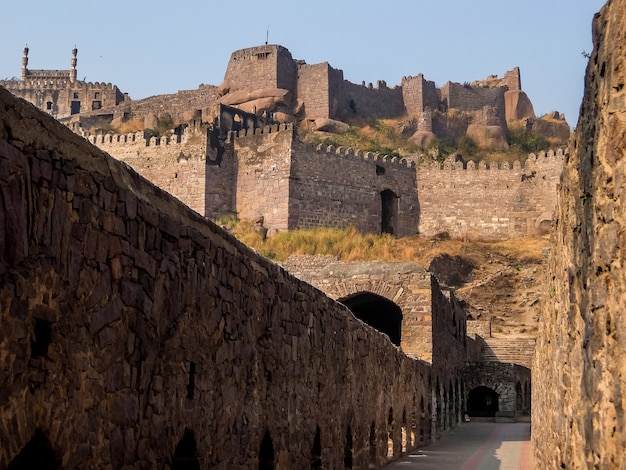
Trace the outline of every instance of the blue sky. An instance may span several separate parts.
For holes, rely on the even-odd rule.
[[[592,52],[591,23],[593,16],[604,4],[604,0],[526,0],[522,2],[506,0],[381,0],[257,1],[218,2],[213,0],[176,2],[153,1],[147,2],[111,0],[107,2],[81,2],[61,0],[1,0],[3,23],[0,33],[0,79],[19,77],[23,46],[30,46],[29,69],[68,69],[74,44],[78,49],[78,78],[115,84],[134,99],[195,88],[201,83],[218,85],[222,82],[231,51],[263,44],[269,27],[269,42],[287,47],[295,59],[302,59],[311,64],[327,61],[332,67],[344,70],[344,78],[355,83],[385,80],[389,87],[400,84],[402,77],[420,73],[440,86],[449,80],[462,83],[496,74],[500,77],[516,65],[521,68],[522,86],[532,101],[538,116],[556,109],[565,114],[570,126],[575,126],[582,96],[586,61],[581,52]]]

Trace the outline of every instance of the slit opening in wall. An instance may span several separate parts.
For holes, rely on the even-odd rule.
[[[31,357],[43,357],[47,355],[49,346],[52,339],[52,331],[50,322],[40,319],[35,318],[34,331],[34,337],[31,341]]]
[[[187,389],[187,398],[193,401],[195,394],[195,381],[196,367],[196,363],[190,361],[189,364],[188,380]]]
[[[344,469],[353,469],[353,438],[351,429],[348,425],[346,435],[346,443],[344,449]]]

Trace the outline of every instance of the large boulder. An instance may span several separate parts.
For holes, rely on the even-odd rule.
[[[466,135],[472,139],[479,147],[485,148],[489,148],[497,150],[505,150],[509,148],[508,142],[503,128],[499,126],[490,126],[479,124],[470,124],[467,129]]]
[[[505,92],[504,96],[505,100],[505,110],[506,120],[509,121],[522,120],[528,118],[535,118],[535,115],[532,103],[526,94],[526,93],[520,90],[510,90]]]
[[[315,130],[318,131],[333,133],[339,133],[346,132],[350,126],[344,122],[326,118],[319,118],[314,121]]]
[[[220,98],[219,102],[231,106],[242,108],[242,105],[255,101],[274,102],[274,103],[289,107],[293,105],[293,98],[291,93],[289,90],[277,88],[264,88],[266,89],[246,90],[240,90],[226,94]]]
[[[416,144],[421,147],[427,147],[433,140],[437,138],[433,132],[429,131],[424,131],[426,130],[420,131],[418,130],[408,139]]]

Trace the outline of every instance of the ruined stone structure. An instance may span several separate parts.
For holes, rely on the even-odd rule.
[[[193,119],[181,134],[170,137],[145,139],[143,134],[89,136],[90,141],[113,156],[129,164],[142,175],[177,197],[199,213],[211,218],[232,212],[245,221],[263,217],[265,227],[271,231],[328,226],[344,227],[350,224],[365,232],[388,232],[401,236],[419,233],[429,236],[444,232],[456,237],[499,239],[548,233],[556,199],[556,189],[565,154],[560,150],[530,155],[523,165],[517,162],[511,165],[481,162],[456,162],[415,164],[393,158],[348,149],[302,144],[298,140],[291,125],[279,124],[233,132],[226,134],[223,153],[217,158],[218,148],[211,143],[211,127]]]
[[[420,214],[419,232],[430,237],[444,231],[454,237],[501,239],[549,233],[552,216],[556,202],[556,191],[566,152],[558,150],[529,155],[524,163],[502,164],[482,162],[462,161],[417,165],[417,173]]]
[[[594,46],[587,68],[581,115],[571,146],[571,153],[566,162],[560,186],[550,264],[550,280],[546,295],[546,307],[541,319],[533,384],[533,438],[538,468],[578,469],[583,468],[616,469],[626,467],[626,429],[624,422],[626,379],[626,352],[624,304],[626,281],[624,270],[626,238],[625,202],[626,71],[626,0],[610,0],[594,18],[592,35]]]
[[[343,70],[335,69],[327,63],[310,65],[301,60],[294,60],[287,49],[278,45],[265,45],[232,52],[221,90],[225,95],[221,100],[250,112],[277,112],[282,116],[290,115],[299,120],[317,121],[327,119],[343,121],[356,116],[368,118],[388,118],[409,115],[416,116],[432,129],[432,110],[446,111],[453,109],[466,114],[465,127],[461,130],[462,134],[475,132],[490,126],[498,129],[500,139],[506,146],[507,121],[535,117],[532,105],[521,88],[521,81],[519,67],[507,72],[502,80],[496,77],[473,84],[446,83],[441,89],[437,89],[434,82],[425,80],[422,73],[415,77],[404,77],[401,84],[390,89],[384,81],[379,81],[375,87],[371,84],[355,84],[343,79]],[[442,138],[449,136],[444,127],[439,126],[437,135]]]
[[[23,54],[21,74],[19,80],[0,80],[0,85],[6,88],[15,95],[28,101],[56,118],[61,119],[82,113],[89,112],[99,113],[101,109],[117,106],[125,100],[125,96],[116,86],[109,83],[95,83],[82,81],[77,79],[77,48],[72,49],[71,68],[68,70],[36,70],[27,68],[29,48],[25,46]]]
[[[0,265],[0,414],[1,468],[102,468],[109,467],[164,468],[352,468],[378,467],[437,436],[431,432],[458,424],[471,380],[459,374],[462,360],[478,357],[453,294],[444,294],[422,269],[414,269],[416,295],[424,294],[431,307],[432,364],[406,355],[384,334],[356,319],[346,307],[251,251],[210,222],[38,110],[0,89]],[[367,284],[354,285],[349,294],[361,294]],[[391,292],[371,286],[381,298]],[[401,301],[401,290],[387,302]],[[494,380],[486,377],[472,384]]]
[[[340,262],[329,256],[300,256],[291,258],[282,265],[291,273],[320,289],[326,294],[349,307],[356,317],[382,331],[409,356],[421,359],[432,365],[432,402],[435,408],[431,432],[436,436],[456,425],[465,410],[472,416],[492,416],[499,420],[510,420],[530,414],[530,364],[534,347],[534,340],[511,341],[507,338],[492,338],[489,322],[466,322],[466,313],[452,291],[441,287],[433,275],[416,264],[408,262]]]
[[[245,220],[254,220],[263,216],[265,227],[272,231],[325,226],[343,227],[351,224],[365,232],[389,232],[401,237],[417,233],[418,208],[415,166],[402,160],[347,149],[318,147],[298,142],[291,125],[272,125],[227,133],[224,144],[211,141],[215,128],[192,121],[181,135],[165,139],[143,139],[143,133],[123,136],[109,135],[89,137],[90,141],[117,158],[126,162],[156,185],[170,192],[201,214],[211,218],[232,213]]]

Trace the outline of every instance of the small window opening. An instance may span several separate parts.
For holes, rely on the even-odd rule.
[[[49,100],[46,104],[46,109],[48,110],[52,110],[53,107],[53,103],[50,101]]]
[[[35,319],[34,332],[34,338],[31,342],[31,357],[39,357],[46,356],[51,342],[52,334],[50,322],[40,319]]]
[[[196,364],[193,362],[189,362],[189,372],[187,390],[187,398],[192,400],[194,399],[195,391],[195,382]]]
[[[77,99],[79,98],[79,94],[78,92],[74,92],[73,95],[73,99]]]
[[[376,165],[376,174],[377,176],[384,175],[385,173],[385,169],[384,167],[380,165]]]

